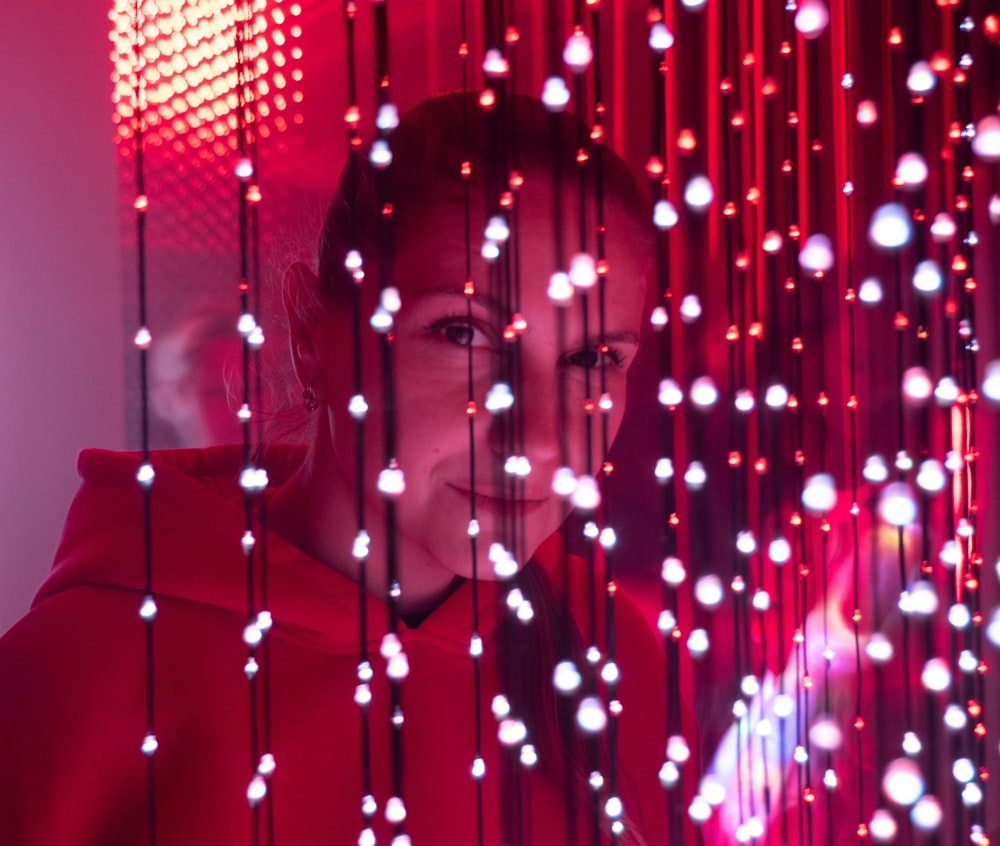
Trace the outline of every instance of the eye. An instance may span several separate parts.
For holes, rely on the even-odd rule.
[[[463,346],[471,346],[475,335],[473,328],[466,324],[453,323],[444,327],[442,331],[445,338],[452,343]]]
[[[600,348],[585,349],[565,354],[563,358],[563,363],[571,366],[591,369],[603,366],[611,366],[620,367],[624,361],[624,357],[621,352],[613,348],[605,347],[603,352]]]
[[[452,345],[463,347],[478,347],[488,345],[487,335],[484,329],[477,326],[474,321],[470,323],[466,315],[444,316],[424,327],[424,329],[436,338]]]

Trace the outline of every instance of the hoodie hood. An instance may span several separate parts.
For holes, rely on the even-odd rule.
[[[239,445],[204,449],[159,451],[149,456],[155,475],[149,494],[152,541],[152,593],[159,600],[166,598],[216,607],[248,620],[247,559],[240,542],[248,527],[243,492],[238,483],[243,451]],[[136,592],[137,613],[145,591],[143,492],[136,475],[142,463],[142,454],[87,450],[79,456],[78,469],[84,482],[73,500],[51,572],[34,599],[36,606],[60,593],[79,587],[116,588]],[[257,510],[249,524],[256,538],[253,557],[256,596],[265,598],[274,620],[273,635],[324,651],[357,652],[359,595],[357,584],[266,529]],[[467,652],[471,599],[467,584],[452,594],[414,630],[399,622],[407,638],[432,641],[446,651]],[[267,470],[270,490],[286,483],[305,458],[305,447],[275,444],[264,449],[259,465]],[[389,611],[384,602],[370,594],[364,597],[370,622],[369,646],[377,647]],[[484,583],[480,590],[480,633],[485,636],[495,627],[497,591],[493,583]],[[560,557],[555,547],[542,558]]]

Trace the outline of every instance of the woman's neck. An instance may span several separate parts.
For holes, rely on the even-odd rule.
[[[355,487],[327,440],[319,437],[308,452],[304,464],[269,500],[267,520],[269,528],[310,556],[356,582],[360,581],[360,563],[351,553],[358,533]],[[425,559],[427,555],[405,539],[397,539],[400,562],[399,579],[402,589],[398,610],[405,617],[422,620],[444,601],[455,588],[454,574],[443,572]],[[389,587],[385,564],[383,515],[367,508],[366,522],[372,527],[371,554],[367,560],[366,581],[368,591],[380,598],[386,599]]]

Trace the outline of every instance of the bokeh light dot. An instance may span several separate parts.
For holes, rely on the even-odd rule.
[[[676,207],[669,200],[661,199],[654,206],[654,213],[653,218],[655,226],[664,230],[668,230],[674,227],[677,223],[679,219],[678,213]]]
[[[916,266],[912,279],[913,286],[921,294],[934,294],[940,291],[943,284],[943,277],[938,263],[932,259],[925,259]]]
[[[830,238],[823,233],[815,233],[806,238],[798,257],[799,265],[805,270],[812,273],[824,273],[830,270],[834,263],[834,251]]]
[[[704,487],[707,481],[707,472],[701,461],[692,461],[685,472],[684,477],[685,484],[690,488],[694,490],[699,490]]]
[[[916,479],[916,483],[921,489],[927,493],[932,494],[940,492],[945,486],[947,479],[943,465],[937,459],[927,459],[920,463]]]
[[[940,803],[935,796],[924,795],[911,808],[910,816],[911,820],[916,827],[925,831],[933,831],[939,827],[943,819],[943,813]]]
[[[787,539],[783,537],[776,537],[770,543],[768,549],[768,556],[771,561],[777,565],[781,565],[787,562],[791,556],[791,546]]]
[[[985,397],[991,401],[1000,403],[1000,359],[993,359],[986,364],[983,374],[982,387],[982,392]]]
[[[817,718],[809,729],[809,738],[814,746],[825,751],[832,751],[840,748],[843,738],[843,733],[837,720],[832,717],[825,715]]]
[[[969,782],[964,787],[961,795],[964,806],[971,807],[977,805],[981,802],[983,797],[982,790],[976,782]],[[980,840],[979,843],[988,843],[989,841]]]
[[[936,77],[929,63],[925,61],[921,60],[913,63],[908,72],[906,84],[911,94],[921,96],[930,92],[936,87]]]
[[[954,603],[949,607],[948,614],[948,620],[950,625],[954,628],[959,629],[963,629],[968,627],[972,621],[972,614],[968,606],[963,603]]]
[[[942,692],[948,689],[951,683],[951,673],[947,661],[939,657],[933,657],[926,662],[921,674],[921,681],[925,689],[934,692]]]
[[[705,608],[712,609],[718,607],[723,600],[725,593],[723,582],[717,575],[712,574],[708,574],[700,577],[696,582],[694,590],[696,601]]]
[[[943,716],[943,721],[946,727],[953,731],[959,731],[963,729],[967,726],[968,721],[965,710],[962,706],[952,703],[946,707]]]
[[[894,482],[886,486],[882,491],[879,498],[878,511],[883,520],[893,526],[904,527],[910,524],[917,518],[917,505],[912,493],[906,483]]]
[[[917,763],[909,758],[896,758],[886,766],[882,779],[882,788],[884,793],[889,800],[898,805],[907,806],[913,805],[924,792],[924,781]]]
[[[703,311],[700,299],[696,294],[686,294],[682,299],[679,308],[679,312],[683,322],[687,324],[692,324],[702,315]]]
[[[877,664],[884,664],[891,660],[894,653],[894,649],[891,641],[886,635],[881,632],[876,632],[871,635],[865,649],[868,658]]]
[[[874,454],[867,457],[862,472],[862,474],[867,481],[874,483],[880,483],[884,482],[888,479],[889,471],[884,458],[878,454]]]
[[[714,190],[709,179],[703,175],[695,175],[687,182],[684,192],[684,198],[686,205],[694,211],[700,212],[706,210],[714,200]]]
[[[874,305],[880,303],[883,298],[883,289],[880,281],[873,277],[869,277],[863,280],[858,290],[858,299],[862,302],[868,305]]]
[[[889,250],[897,249],[905,245],[910,240],[912,229],[910,222],[910,216],[905,207],[898,203],[887,203],[876,209],[872,216],[868,231],[869,240],[873,245]]]
[[[689,396],[693,404],[701,408],[706,409],[710,408],[715,405],[718,399],[719,393],[714,381],[710,376],[700,376],[693,380],[689,392]]]
[[[796,29],[805,39],[814,39],[820,37],[829,24],[829,11],[823,0],[801,0],[796,11],[794,23]]]
[[[704,629],[700,628],[695,628],[690,632],[687,642],[687,646],[693,657],[701,657],[708,651],[710,644],[708,632]]]
[[[927,180],[929,172],[927,163],[923,156],[915,152],[908,152],[899,157],[896,167],[896,177],[904,187],[914,189],[921,187]]]
[[[993,163],[1000,161],[1000,116],[992,114],[981,119],[976,126],[976,131],[971,143],[973,152],[985,161]]]
[[[878,108],[874,101],[867,99],[859,102],[856,112],[856,119],[859,125],[863,127],[869,127],[875,124],[878,119]]]
[[[946,212],[939,212],[935,216],[930,229],[931,234],[936,243],[946,243],[954,237],[957,229],[954,219]]]
[[[868,826],[870,834],[875,841],[882,843],[887,843],[891,842],[895,839],[897,832],[897,824],[891,813],[885,809],[880,808],[874,812]]]
[[[835,481],[831,475],[824,473],[820,473],[812,476],[807,479],[801,495],[803,505],[811,511],[820,513],[830,511],[836,505],[837,493]]]
[[[765,395],[765,402],[768,407],[776,410],[784,408],[788,404],[789,394],[787,389],[784,385],[778,384],[772,384],[768,386]]]
[[[970,782],[975,778],[976,772],[975,764],[968,757],[962,757],[955,760],[952,765],[952,774],[956,781],[964,784]]]
[[[1000,648],[1000,606],[993,609],[989,622],[986,627],[986,635],[990,642],[996,647]]]

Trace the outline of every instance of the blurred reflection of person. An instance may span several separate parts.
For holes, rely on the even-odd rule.
[[[150,402],[153,413],[172,428],[171,446],[195,448],[243,441],[241,425],[236,415],[239,405],[236,387],[241,384],[241,338],[236,329],[236,319],[231,310],[208,302],[191,311],[177,324],[155,340],[150,349]]]

